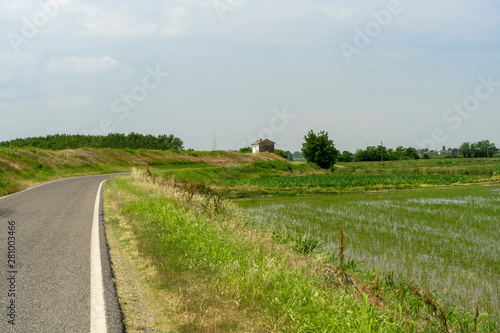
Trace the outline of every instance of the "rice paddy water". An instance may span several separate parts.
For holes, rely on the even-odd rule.
[[[471,312],[477,304],[481,310],[493,313],[499,319],[500,307],[500,189],[495,186],[471,186],[457,188],[423,189],[399,191],[302,197],[251,199],[237,200],[240,206],[245,208],[246,214],[262,227],[291,231],[298,234],[308,234],[322,241],[322,251],[336,253],[339,229],[343,228],[346,245],[345,255],[347,260],[360,260],[368,267],[387,274],[392,272],[399,281],[411,282],[436,291],[442,297],[444,304],[451,302]]]

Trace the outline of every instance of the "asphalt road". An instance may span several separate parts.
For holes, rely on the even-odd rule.
[[[102,210],[102,197],[97,196],[101,182],[111,177],[110,175],[74,178],[47,183],[13,195],[0,198],[0,332],[48,332],[52,333],[63,332],[77,333],[81,332],[106,333],[123,332],[121,315],[113,282],[104,234]],[[94,236],[96,240],[93,244],[95,255],[91,260],[91,241],[93,224],[95,231]],[[103,269],[95,269],[100,262]],[[96,199],[98,208],[95,215]],[[94,268],[92,274],[91,264]]]

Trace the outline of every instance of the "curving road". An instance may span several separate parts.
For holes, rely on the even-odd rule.
[[[46,183],[0,199],[0,332],[37,332],[106,333],[123,332],[121,315],[112,278],[104,233],[100,185],[112,175],[103,175],[68,179]]]

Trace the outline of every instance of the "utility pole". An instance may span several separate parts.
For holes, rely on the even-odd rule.
[[[381,162],[382,168],[384,164],[383,161],[383,143],[381,140]]]
[[[213,151],[216,151],[217,150],[216,139],[216,133],[214,128],[213,141]]]

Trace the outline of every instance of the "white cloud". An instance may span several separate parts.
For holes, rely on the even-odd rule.
[[[39,63],[38,56],[24,52],[17,53],[12,51],[7,52],[0,52],[0,62],[4,68],[4,70],[15,67],[24,67],[24,68],[36,65]]]
[[[352,17],[352,9],[351,7],[347,7],[340,9],[336,7],[330,8],[331,7],[326,7],[321,9],[321,12],[325,14],[326,16],[335,20],[343,21],[348,19]]]
[[[0,83],[6,82],[10,81],[11,77],[10,75],[4,72],[0,72]]]
[[[72,107],[87,106],[91,104],[92,102],[90,98],[85,96],[68,96],[66,97],[61,97],[54,100],[49,100],[48,104],[51,108],[64,107]]]
[[[83,17],[84,27],[83,34],[100,36],[117,37],[139,37],[151,34],[157,29],[157,25],[146,22],[140,22],[136,14],[129,6],[123,5],[117,8],[113,7],[106,8],[99,5],[84,5],[81,9],[84,13]]]
[[[10,1],[4,0],[0,2],[0,17],[6,20],[10,20],[18,18],[20,19],[23,16],[33,12],[35,10],[40,9],[33,2],[21,1]]]
[[[157,116],[143,119],[164,119],[153,123],[135,118],[123,123],[123,131],[136,130],[138,126],[164,129],[175,112],[176,124],[186,123],[185,133],[191,133],[193,115],[213,110],[214,125],[228,113],[234,114],[234,124],[244,123],[247,112],[263,112],[277,106],[288,105],[313,110],[301,126],[305,133],[320,119],[333,130],[340,118],[368,139],[379,135],[378,124],[371,121],[373,109],[383,116],[399,120],[395,112],[418,113],[435,122],[468,82],[479,75],[498,72],[499,7],[494,0],[417,0],[399,0],[404,8],[351,65],[347,65],[338,46],[341,41],[352,43],[356,27],[362,28],[373,19],[372,13],[386,9],[390,0],[265,0],[221,1],[233,4],[233,10],[225,12],[222,22],[213,6],[214,0],[125,1],[121,0],[61,0],[61,12],[17,53],[11,51],[7,34],[13,32],[22,35],[25,17],[30,20],[45,0],[31,2],[16,0],[0,0],[0,74],[0,113],[7,109],[20,125],[25,120],[15,107],[22,104],[28,114],[52,114],[53,110],[80,110],[82,120],[97,122],[102,113],[108,115],[111,102],[141,82],[146,67],[158,64],[172,75],[164,94],[152,94],[140,111],[157,110]],[[432,124],[415,126],[415,132],[430,132]],[[36,124],[38,128],[52,128],[54,120],[44,116],[51,122]],[[386,96],[402,103],[388,104],[376,96]],[[60,118],[61,131],[74,119]],[[12,125],[11,133],[1,131],[4,139],[17,135]],[[240,131],[234,130],[234,141],[239,142]],[[413,142],[414,133],[406,133],[409,143]],[[204,139],[200,136],[198,147],[204,148]],[[345,130],[345,142],[353,134]],[[22,135],[28,136],[34,133],[25,129]],[[499,105],[491,99],[492,110]],[[186,142],[196,140],[186,134]],[[199,131],[208,125],[201,121]],[[328,115],[318,110],[333,110]],[[491,115],[493,111],[484,110],[484,114]],[[356,125],[356,119],[365,119]]]
[[[18,100],[21,96],[19,92],[12,90],[4,90],[0,92],[0,103],[11,103]]]
[[[188,13],[189,15],[188,9],[184,7],[176,6],[177,7],[165,8],[164,11],[164,15],[167,21],[166,25],[161,29],[160,34],[168,36],[179,36],[183,34],[189,27],[188,18]]]
[[[108,56],[100,57],[77,57],[58,57],[52,58],[47,65],[47,69],[52,72],[60,73],[79,74],[90,74],[103,72],[114,68],[120,65],[118,61]]]

